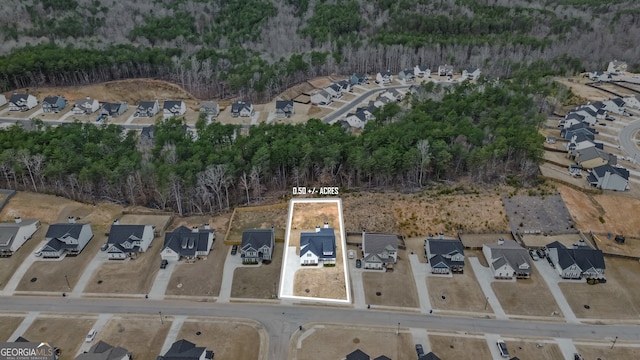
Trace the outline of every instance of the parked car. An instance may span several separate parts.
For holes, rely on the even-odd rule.
[[[581,354],[577,353],[574,353],[574,360],[584,360],[584,358]]]
[[[415,346],[418,358],[419,357],[423,355],[424,355],[424,353],[423,346],[420,344],[416,344]]]
[[[238,246],[239,245],[233,245],[231,249],[231,255],[235,255],[237,254]]]
[[[168,264],[168,260],[164,259],[163,259],[160,266],[161,269],[165,269],[166,268]]]
[[[546,257],[546,253],[543,250],[539,249],[537,250],[536,251],[536,252],[540,258],[544,258]]]
[[[614,118],[610,116],[606,116],[605,119],[606,120],[611,121],[615,121],[615,118]]]
[[[101,251],[106,251],[108,247],[108,243],[104,243],[100,248]]]
[[[356,268],[361,268],[362,262],[361,264],[361,259],[356,259]]]
[[[507,358],[509,357],[509,353],[505,343],[504,341],[500,339],[500,340],[497,341],[497,346],[500,354],[503,358]]]
[[[538,261],[540,259],[535,250],[530,250],[529,252],[531,257],[534,261]]]
[[[95,338],[97,334],[97,330],[95,329],[91,329],[88,333],[85,339],[85,340],[87,343],[92,342]]]

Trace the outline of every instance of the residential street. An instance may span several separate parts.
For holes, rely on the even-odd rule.
[[[620,145],[629,156],[631,158],[635,161],[640,161],[640,151],[636,145],[636,141],[634,139],[635,134],[640,130],[640,120],[633,122],[623,128],[620,132],[619,137]]]
[[[577,339],[601,339],[618,337],[620,341],[636,341],[640,336],[640,326],[602,325],[589,325],[562,323],[487,319],[423,315],[411,313],[370,310],[357,310],[349,308],[252,304],[230,304],[184,301],[167,301],[120,299],[81,299],[45,297],[24,297],[14,296],[0,298],[4,311],[17,312],[29,312],[34,311],[47,312],[113,314],[131,313],[136,314],[157,314],[161,311],[165,316],[209,316],[243,318],[253,319],[262,323],[269,334],[269,359],[286,359],[290,337],[299,326],[311,322],[342,323],[355,323],[369,325],[387,325],[394,329],[399,322],[402,327],[489,333],[494,334],[507,334],[511,336],[534,337],[534,336]]]
[[[407,89],[412,85],[392,85],[383,87],[371,89],[359,95],[345,105],[329,114],[321,120],[326,123],[331,123],[341,117],[347,114],[349,110],[358,106],[365,99],[370,96],[378,92],[383,92],[387,90],[394,89]]]

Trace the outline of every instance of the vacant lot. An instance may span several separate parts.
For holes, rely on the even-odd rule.
[[[410,359],[416,357],[412,335],[401,328],[401,335],[396,336],[397,327],[349,326],[314,324],[305,326],[303,332],[305,336],[298,348],[298,342],[301,334],[298,333],[292,337],[290,344],[289,359],[305,360],[336,359],[342,359],[348,354],[359,348],[373,358],[383,355],[393,359]],[[309,331],[313,331],[311,335],[307,336]]]
[[[567,301],[578,318],[623,319],[632,319],[640,316],[640,308],[637,301],[640,297],[640,262],[632,260],[607,257],[605,275],[608,283],[593,285],[589,285],[585,283],[563,283],[559,284]],[[586,309],[583,305],[589,305],[590,309]]]
[[[525,233],[529,232],[554,233],[558,234],[567,233],[573,233],[577,232],[570,214],[560,194],[555,194],[544,196],[535,196],[519,195],[504,197],[503,202],[508,216],[511,229]]]
[[[392,272],[385,272],[381,270],[368,270],[363,272],[362,276],[365,294],[365,299],[367,304],[378,305],[404,307],[419,307],[418,297],[415,283],[411,267],[406,250],[398,250],[398,260]]]
[[[451,277],[428,276],[426,280],[430,299],[432,305],[435,309],[444,310],[463,311],[485,313],[492,313],[492,308],[487,302],[483,292],[478,283],[472,268],[465,259],[466,264],[463,274],[455,274]]]
[[[552,311],[558,311],[559,317],[563,316],[561,312],[545,282],[534,266],[532,266],[531,278],[527,279],[519,279],[515,282],[493,282],[491,285],[505,312],[512,315],[539,316],[552,316]]]
[[[226,241],[240,244],[242,237],[242,232],[247,229],[252,229],[269,228],[275,225],[276,233],[276,238],[284,239],[284,230],[286,226],[288,208],[288,204],[279,204],[279,205],[242,208],[238,208],[234,213],[230,223],[230,229],[227,236]]]
[[[259,359],[261,340],[257,323],[246,321],[203,319],[187,319],[183,324],[177,336],[177,339],[185,339],[194,343],[198,346],[202,346],[210,350],[214,351],[215,359]]]
[[[13,316],[0,316],[0,341],[14,341],[17,339],[10,339],[10,337],[20,324],[23,320],[23,317]]]
[[[61,359],[73,359],[80,348],[88,332],[92,327],[96,319],[93,317],[81,317],[75,316],[72,318],[45,318],[41,317],[35,320],[22,336],[27,339],[34,342],[48,342],[54,345],[60,349],[62,353]]]
[[[609,344],[602,344],[602,346],[597,346],[577,345],[576,347],[578,352],[586,359],[616,360],[623,359],[636,359],[640,358],[640,348],[636,347],[626,347],[619,345],[615,345],[613,350]]]
[[[490,351],[487,346],[487,341],[483,338],[460,337],[452,336],[429,335],[429,339],[432,351],[435,354],[442,359],[470,359],[469,355],[473,354],[471,358],[474,360],[491,360],[492,358]]]
[[[547,162],[543,162],[539,167],[542,175],[547,178],[566,182],[573,185],[583,189],[589,189],[591,185],[589,185],[584,177],[580,178],[576,178],[570,175],[569,174],[566,167],[561,167],[554,164]],[[583,174],[586,175],[586,173]]]
[[[30,240],[29,240],[17,251],[9,258],[0,258],[0,289],[3,289],[5,285],[9,282],[14,273],[27,257],[35,251],[44,239],[45,234],[49,226],[45,224],[40,226],[40,227]]]
[[[233,279],[231,293],[231,297],[244,298],[253,298],[270,299],[277,294],[277,288],[279,287],[283,253],[283,243],[275,243],[272,260],[270,264],[252,265],[243,266],[235,269]]]
[[[624,97],[629,96],[633,96],[637,95],[637,93],[633,91],[624,88],[616,85],[615,83],[602,83],[595,85],[597,88],[606,90],[611,91]]]
[[[554,343],[544,343],[529,339],[526,340],[522,339],[518,341],[505,341],[511,357],[517,357],[520,359],[562,359],[563,355],[558,345]],[[540,347],[536,346],[540,343]]]
[[[171,326],[171,321],[170,317],[166,317],[161,324],[159,316],[136,316],[127,315],[126,318],[122,317],[115,317],[109,320],[102,330],[98,333],[96,341],[102,340],[112,345],[124,347],[132,353],[134,359],[139,360],[154,360],[159,355],[166,337]]]
[[[608,99],[612,97],[612,95],[608,93],[591,87],[583,84],[592,81],[586,78],[572,78],[572,82],[565,78],[555,78],[554,80],[564,85],[570,89],[579,99],[576,99],[576,105],[586,103],[586,101],[594,101],[598,100],[602,101]]]

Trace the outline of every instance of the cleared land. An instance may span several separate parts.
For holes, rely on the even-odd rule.
[[[272,259],[271,263],[258,265],[248,265],[236,268],[234,272],[231,293],[231,297],[244,298],[254,298],[271,299],[276,294],[279,287],[284,244],[280,243],[275,243]]]
[[[604,319],[637,319],[640,314],[640,308],[637,301],[640,297],[640,263],[634,260],[606,257],[606,274],[607,282],[603,284],[591,285],[584,283],[559,283],[560,287],[566,299],[577,317],[581,318]],[[584,305],[589,305],[589,309],[585,309]]]
[[[554,343],[543,343],[528,339],[526,340],[522,339],[518,341],[505,341],[511,357],[517,357],[520,359],[562,359],[563,355],[558,345]],[[540,343],[540,347],[536,346]]]
[[[599,84],[595,84],[596,87],[602,89],[606,90],[611,91],[624,97],[629,96],[633,96],[637,95],[637,93],[633,91],[626,89],[616,85],[615,83],[601,83]],[[611,94],[610,96],[612,97],[615,95]]]
[[[398,254],[398,259],[394,267],[392,272],[386,272],[382,270],[368,270],[362,273],[366,304],[403,307],[419,307],[418,296],[414,279],[407,251],[399,249]]]
[[[580,78],[576,77],[571,79],[572,81],[566,78],[555,78],[554,80],[564,85],[570,89],[579,99],[576,99],[576,105],[585,103],[589,100],[593,101],[600,100],[604,100],[608,99],[612,97],[612,95],[606,92],[588,86],[584,84],[592,81],[586,78]]]
[[[215,352],[215,359],[259,359],[261,340],[259,332],[257,328],[258,324],[249,321],[229,320],[197,319],[188,319],[183,324],[177,336],[177,339],[185,339],[194,343],[198,346],[202,346]]]
[[[489,349],[488,349],[486,340],[479,338],[434,335],[429,335],[430,344],[433,352],[442,359],[468,359],[471,353],[474,360],[492,360],[492,357]]]
[[[513,235],[509,232],[502,232],[498,233],[463,233],[459,235],[459,237],[466,249],[467,248],[472,248],[481,249],[484,244],[492,243],[496,243],[500,238],[507,240],[513,240]]]
[[[240,208],[237,208],[231,219],[230,228],[225,240],[229,243],[235,243],[240,244],[242,239],[242,232],[247,229],[252,229],[269,228],[273,225],[275,227],[277,239],[284,239],[285,230],[288,210],[288,203],[275,205]]]
[[[9,338],[18,327],[23,320],[23,317],[13,316],[0,316],[0,341],[14,341],[17,339],[11,339]]]
[[[530,279],[519,279],[515,282],[492,282],[492,287],[503,308],[507,314],[531,316],[541,316],[550,317],[555,310],[559,313],[556,317],[560,318],[563,316],[550,291],[541,276],[533,265]]]
[[[359,348],[373,358],[383,355],[393,359],[406,359],[415,358],[416,354],[411,334],[401,327],[400,335],[396,336],[397,327],[347,326],[339,326],[327,324],[303,325],[303,334],[310,331],[314,332],[310,336],[306,336],[301,342],[301,347],[297,347],[301,333],[295,333],[290,342],[290,349],[288,358],[310,360],[319,359],[342,359],[348,354]]]
[[[117,317],[110,319],[97,336],[96,341],[102,340],[110,344],[120,346],[128,349],[136,360],[154,360],[159,355],[166,337],[171,326],[171,318],[163,315],[164,319],[161,324],[159,316],[135,316],[127,315],[127,318]],[[80,339],[84,339],[84,334]]]
[[[503,202],[508,216],[511,229],[526,233],[536,232],[561,234],[562,233],[573,233],[577,232],[572,218],[561,196],[558,192],[557,194],[542,196],[517,195],[504,197]]]
[[[483,292],[478,283],[472,268],[469,264],[466,264],[463,274],[454,274],[453,277],[427,276],[426,280],[431,304],[436,309],[445,310],[486,313],[492,313],[492,308],[487,302]]]
[[[75,316],[72,318],[59,318],[41,317],[36,319],[22,336],[33,342],[48,342],[54,345],[60,349],[62,354],[61,359],[73,359],[80,348],[88,332],[92,327],[96,319],[93,317],[81,317]]]
[[[610,344],[602,344],[602,346],[577,345],[576,347],[579,353],[586,359],[600,359],[604,360],[627,359],[636,359],[640,358],[640,348],[636,347],[626,347],[619,345],[617,345],[612,349]]]

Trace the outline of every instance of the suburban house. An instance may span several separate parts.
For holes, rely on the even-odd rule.
[[[7,104],[7,100],[4,94],[0,94],[0,107],[5,106],[3,105]]]
[[[611,164],[604,164],[596,167],[592,169],[587,177],[587,181],[594,187],[605,190],[624,191],[629,189],[628,182],[629,184],[629,171],[625,168],[609,165]]]
[[[379,84],[390,84],[393,80],[393,76],[390,70],[386,70],[386,71],[379,72],[376,76],[376,78],[375,82]]]
[[[582,241],[569,249],[561,243],[557,241],[547,245],[547,252],[556,269],[561,277],[566,279],[595,278],[601,277],[604,273],[605,269],[605,264],[603,254],[601,250],[595,249],[588,246]]]
[[[443,239],[438,239],[430,238],[425,241],[425,255],[430,265],[432,273],[436,274],[463,273],[464,263],[464,247],[461,240]]]
[[[102,107],[100,110],[100,115],[107,117],[117,117],[121,115],[128,110],[128,106],[127,102],[111,103],[105,102],[107,103],[103,103]]]
[[[453,76],[453,72],[454,72],[453,66],[444,64],[446,65],[440,65],[438,68],[438,75],[441,76]]]
[[[565,116],[564,120],[560,120],[560,124],[565,128],[572,125],[576,123],[580,123],[584,122],[586,116],[578,114],[574,112],[570,112]],[[575,120],[575,122],[570,123],[569,124],[570,120]]]
[[[311,95],[310,100],[311,98],[311,103],[317,105],[327,105],[331,103],[333,98],[326,90],[321,90]]]
[[[577,151],[575,158],[576,163],[580,165],[583,168],[587,169],[591,169],[605,164],[616,165],[617,163],[617,158],[615,154],[607,153],[599,148],[593,147],[582,149]]]
[[[252,103],[240,101],[237,101],[232,104],[231,111],[232,118],[233,117],[251,117],[254,113],[253,107]]]
[[[429,353],[421,355],[422,356],[418,357],[418,360],[441,360],[439,357],[432,352],[429,352]],[[514,359],[510,359],[513,360],[515,360]],[[518,358],[514,358],[516,359]]]
[[[378,96],[376,100],[384,101],[381,99],[386,98],[390,101],[389,102],[393,101],[397,102],[402,101],[402,95],[398,90],[394,89],[390,89],[385,91]]]
[[[416,65],[414,68],[414,75],[420,78],[426,77],[424,78],[430,78],[431,76],[431,69],[426,66]]]
[[[59,223],[50,225],[45,236],[46,244],[41,251],[43,257],[48,258],[59,258],[64,254],[71,255],[75,255],[79,254],[93,237],[91,225],[87,223],[76,223],[74,217],[68,217],[69,223]]]
[[[582,177],[582,169],[583,169],[581,165],[576,165],[572,164],[568,166],[568,168],[569,174],[574,177]]]
[[[83,99],[78,99],[75,103],[72,109],[72,113],[79,115],[86,115],[91,114],[97,111],[101,107],[97,99],[92,99],[89,97],[87,97]]]
[[[342,95],[342,91],[341,87],[335,84],[331,84],[331,85],[325,88],[324,87],[324,91],[328,93],[332,98],[340,98]]]
[[[626,62],[616,60],[612,60],[614,61],[609,62],[607,70],[608,74],[609,73],[617,75],[621,75],[626,72],[628,67]]]
[[[137,225],[119,224],[117,219],[112,225],[109,234],[107,242],[107,251],[109,259],[125,259],[128,257],[134,257],[138,253],[147,251],[154,238],[154,226],[150,225]]]
[[[572,110],[572,112],[582,116],[585,118],[581,121],[587,123],[590,125],[594,125],[597,121],[597,117],[598,115],[596,111],[589,107],[584,107],[584,106],[578,108],[574,110]]]
[[[40,225],[39,220],[33,219],[27,219],[23,220],[19,217],[15,217],[15,222],[11,223],[0,223],[0,257],[9,257],[14,253],[28,240],[29,240],[38,229]]]
[[[204,360],[213,359],[214,355],[213,351],[209,351],[204,347],[198,347],[194,344],[184,339],[182,339],[173,343],[169,350],[162,356],[157,356],[156,360]]]
[[[340,86],[342,90],[342,93],[351,91],[351,85],[349,81],[345,80],[342,80],[336,83],[336,84]]]
[[[199,110],[201,114],[205,114],[206,116],[217,117],[220,111],[220,108],[218,103],[213,101],[203,101],[205,102],[201,102],[199,106]]]
[[[474,80],[474,81],[478,79],[480,77],[481,73],[480,69],[472,67],[464,70],[463,69],[462,76],[465,79]]]
[[[134,117],[153,117],[158,114],[160,110],[158,100],[152,101],[141,101],[138,105],[135,112]]]
[[[398,77],[399,80],[404,80],[405,82],[406,83],[415,81],[415,76],[414,69],[404,69],[399,72]]]
[[[9,103],[9,111],[27,111],[37,106],[38,102],[37,98],[30,94],[23,94],[13,93],[10,98]]]
[[[523,248],[514,240],[505,240],[501,239],[495,244],[484,244],[482,250],[485,257],[495,278],[505,278],[509,279],[514,277],[519,278],[529,278],[532,270],[529,260],[529,254],[527,250]]]
[[[127,349],[120,347],[115,347],[101,340],[89,348],[88,352],[84,352],[75,357],[75,360],[132,360],[131,353]]]
[[[604,109],[609,112],[620,115],[623,115],[625,112],[626,103],[625,102],[622,98],[617,97],[607,100],[606,99],[603,103],[604,105]]]
[[[291,117],[294,113],[295,115],[294,106],[294,102],[291,100],[277,100],[276,103],[276,109],[275,113],[277,118],[286,118]]]
[[[583,135],[590,140],[595,141],[595,134],[597,133],[595,129],[590,127],[585,123],[578,123],[580,124],[575,124],[568,128],[561,130],[560,134],[563,139],[571,140],[575,136],[579,135]]]
[[[364,269],[386,269],[390,264],[394,264],[397,262],[398,250],[398,236],[391,234],[380,234],[363,232],[362,239],[363,265]]]
[[[566,143],[565,146],[566,149],[571,152],[577,152],[577,151],[585,148],[592,147],[596,146],[596,143],[591,139],[589,135],[583,134],[576,134],[578,135],[573,135],[569,142]]]
[[[165,119],[173,117],[181,116],[185,114],[187,109],[184,101],[180,100],[165,100],[163,104],[163,116]]]
[[[42,103],[42,109],[44,113],[56,113],[62,110],[66,107],[67,103],[66,99],[61,96],[49,96],[44,99]]]
[[[590,102],[583,106],[579,107],[579,109],[584,108],[588,108],[594,111],[596,115],[595,115],[597,119],[603,119],[606,117],[607,113],[606,106],[603,102],[599,101],[593,101],[595,102]]]
[[[633,96],[628,96],[624,98],[623,99],[625,103],[625,105],[631,108],[638,109],[640,109],[640,95],[637,95]]]
[[[357,349],[345,356],[344,360],[371,360],[371,357],[360,349]],[[384,355],[379,356],[373,359],[374,360],[391,360],[390,358]]]
[[[262,261],[271,261],[275,242],[275,232],[273,226],[269,229],[256,229],[244,230],[242,234],[242,241],[240,250],[243,263],[258,263]]]
[[[208,255],[215,239],[215,230],[210,228],[209,224],[204,224],[203,229],[196,227],[188,228],[184,226],[180,226],[172,232],[165,233],[164,245],[161,254],[162,260],[173,261],[178,262],[182,257],[190,261],[194,260],[201,255],[203,257]]]
[[[329,224],[325,222],[323,228],[317,225],[315,232],[301,232],[300,237],[300,265],[316,265],[321,262],[325,265],[335,265],[336,259],[336,242],[334,228],[329,228]]]
[[[355,73],[350,77],[349,81],[351,86],[358,85],[363,85],[367,83],[368,81],[368,77],[366,74],[362,73]]]
[[[141,145],[151,145],[154,143],[155,139],[155,125],[150,125],[142,128],[139,139],[138,140]]]
[[[589,79],[593,81],[600,82],[607,82],[612,81],[612,77],[610,73],[600,71],[596,71],[594,72],[589,72],[588,75]]]
[[[369,111],[365,110],[361,110],[354,113],[348,113],[344,120],[348,123],[351,128],[358,128],[363,129],[368,121],[374,117]]]

